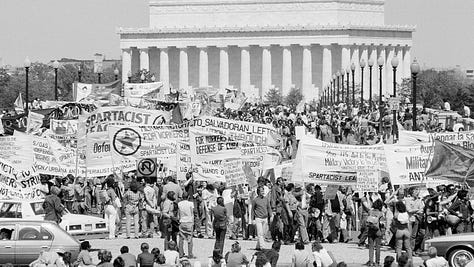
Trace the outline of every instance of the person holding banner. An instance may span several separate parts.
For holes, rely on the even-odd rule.
[[[80,214],[84,214],[88,209],[85,202],[85,190],[86,188],[85,181],[84,177],[78,177],[76,178],[76,182],[74,185],[74,198],[73,209],[74,213]]]

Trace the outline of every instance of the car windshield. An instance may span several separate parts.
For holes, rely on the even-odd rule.
[[[45,213],[44,209],[43,208],[43,202],[34,202],[30,203],[30,204],[35,215],[44,215]]]
[[[0,202],[0,218],[22,218],[21,209],[20,210],[21,205],[20,203]]]

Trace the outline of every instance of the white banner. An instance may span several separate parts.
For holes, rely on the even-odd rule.
[[[420,144],[421,143],[432,143],[435,139],[445,142],[453,144],[458,145],[466,149],[474,149],[474,131],[454,132],[432,133],[421,132],[415,131],[407,131],[403,130],[399,132],[399,145],[411,146]]]
[[[385,146],[385,151],[387,160],[387,164],[390,176],[391,182],[394,185],[421,184],[425,184],[429,187],[433,184],[439,183],[439,180],[425,177],[425,172],[430,166],[433,150],[433,143],[423,143],[418,145],[410,146],[388,145]]]
[[[61,120],[51,119],[50,122],[50,129],[54,135],[76,135],[78,130],[78,120]]]
[[[239,121],[225,119],[214,117],[206,116],[195,119],[194,127],[214,131],[234,140],[244,141],[256,144],[265,145],[272,143],[272,135],[276,135],[276,129],[271,125],[254,123]]]
[[[153,82],[151,83],[125,83],[123,87],[124,100],[131,106],[139,106],[141,101],[145,98],[157,100],[164,100],[164,95],[161,89],[163,82]]]
[[[379,190],[380,176],[380,171],[376,170],[364,170],[362,171],[358,171],[357,174],[357,182],[356,191],[361,192],[378,192]]]
[[[73,87],[75,86],[76,90],[75,89],[76,93],[75,99],[77,103],[78,102],[86,98],[91,94],[92,90],[92,84],[81,83],[77,82]]]
[[[35,168],[31,167],[31,163],[29,168],[24,168],[23,170],[19,170],[13,166],[10,162],[0,159],[0,199],[36,199],[43,198],[44,194],[40,190],[41,183],[40,181],[40,177],[37,173]]]
[[[241,154],[240,147],[241,144],[233,139],[223,135],[208,133],[202,130],[198,130],[195,128],[190,128],[190,145],[192,162],[194,163],[210,161],[220,159],[239,158]]]
[[[8,161],[17,168],[22,168],[30,165],[33,161],[33,156],[31,140],[26,134],[20,134],[22,135],[6,136],[0,137],[0,158]]]

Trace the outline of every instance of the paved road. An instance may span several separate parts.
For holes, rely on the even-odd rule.
[[[163,251],[163,238],[137,239],[127,239],[120,238],[113,240],[103,240],[105,239],[90,240],[93,249],[106,249],[111,250],[114,258],[120,254],[120,246],[127,245],[132,253],[136,255],[140,253],[139,247],[142,242],[146,242],[150,244],[150,249],[156,247]],[[357,243],[322,244],[326,249],[332,252],[338,261],[344,261],[350,266],[360,266],[368,261],[368,249],[358,248]],[[210,239],[194,239],[194,254],[203,266],[207,266],[208,258],[212,253],[214,241]],[[283,245],[280,254],[278,266],[289,266],[290,264],[294,249],[294,245]],[[238,240],[242,247],[242,251],[249,259],[256,251],[252,249],[255,248],[256,241],[248,241]],[[384,247],[382,248],[381,259],[382,263],[385,256],[390,255],[395,256],[394,251],[390,251]],[[230,250],[230,246],[234,241],[230,240],[226,240],[224,249],[225,253]],[[422,265],[422,258],[414,258],[415,267]],[[310,245],[307,245],[305,249],[310,250]],[[95,251],[93,257],[97,259]]]

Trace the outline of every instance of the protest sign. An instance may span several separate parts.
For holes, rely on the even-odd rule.
[[[356,191],[361,192],[378,192],[379,190],[380,171],[376,170],[365,170],[361,171],[357,171],[357,182]]]
[[[146,125],[157,125],[162,124],[170,120],[170,112],[166,111],[140,109],[129,107],[102,107],[88,114],[81,115],[79,119],[78,130],[78,147],[83,148],[87,151],[87,158],[88,162],[104,157],[108,157],[110,161],[110,154],[112,146],[108,131],[108,126],[115,126],[119,125],[123,126]]]
[[[425,171],[429,168],[430,162],[430,158],[433,152],[433,143],[422,143],[417,145],[411,146],[387,145],[385,147],[385,154],[386,154],[388,170],[390,175],[391,182],[393,185],[422,184],[429,184],[435,182],[434,179],[425,177]]]
[[[217,182],[225,182],[225,180],[224,169],[222,168],[223,160],[215,160],[213,161],[197,163],[193,163],[193,174],[194,180],[198,181]]]
[[[125,83],[123,87],[123,93],[124,99],[128,105],[133,106],[139,106],[142,99],[164,100],[164,96],[163,93],[160,94],[162,98],[160,98],[159,94],[163,84],[162,82],[154,82],[150,83]]]
[[[356,183],[357,179],[357,177],[355,173],[324,173],[312,172],[308,172],[303,176],[303,180],[302,181],[309,183],[331,184],[352,185]]]
[[[160,157],[167,157],[172,154],[175,154],[176,141],[190,138],[188,128],[176,129],[164,129],[158,126],[131,126],[127,127],[109,126],[109,137],[112,142],[111,153],[116,157],[131,157],[135,158]]]
[[[214,134],[193,128],[190,128],[190,143],[191,155],[193,163],[196,162],[202,162],[215,160],[220,159],[239,158],[241,154],[239,141],[238,142],[229,137],[217,134]]]
[[[226,181],[226,186],[229,187],[241,184],[246,184],[247,182],[246,176],[243,169],[243,163],[241,159],[234,159],[230,160],[226,160],[223,165],[225,179]]]
[[[294,160],[288,160],[274,167],[274,173],[276,178],[281,177],[285,180],[289,181],[293,181],[293,176]]]
[[[14,167],[21,168],[26,166],[30,166],[33,161],[33,153],[31,143],[31,138],[24,134],[20,135],[16,134],[18,135],[12,136],[6,136],[0,137],[0,158],[9,161]]]
[[[474,131],[453,132],[431,133],[422,132],[414,131],[409,131],[401,130],[399,133],[399,145],[410,146],[417,145],[421,143],[433,143],[435,139],[452,144],[458,145],[466,149],[474,149]]]
[[[358,146],[324,142],[313,138],[304,137],[300,141],[296,159],[296,176],[301,175],[304,177],[304,173],[314,172],[315,173],[348,172],[356,172],[362,170],[387,170],[387,165],[383,145]],[[295,178],[300,180],[303,178]]]
[[[51,119],[50,122],[50,129],[54,135],[75,135],[77,134],[78,124],[78,120],[61,120]]]
[[[0,199],[34,199],[43,198],[44,194],[40,190],[41,185],[40,178],[35,169],[30,163],[29,167],[22,170],[15,168],[11,163],[4,159],[0,159]]]
[[[265,145],[271,142],[272,134],[276,134],[276,129],[271,125],[262,124],[240,121],[231,120],[220,118],[208,116],[202,116],[204,117],[197,118],[194,123],[194,127],[213,131],[234,140],[244,141],[261,145]]]

